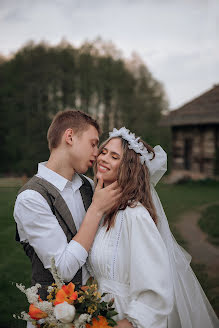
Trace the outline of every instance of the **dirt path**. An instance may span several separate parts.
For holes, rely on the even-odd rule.
[[[188,251],[191,255],[194,263],[198,263],[205,264],[209,277],[214,277],[218,276],[219,268],[219,247],[215,246],[211,244],[207,241],[207,235],[199,228],[198,223],[202,213],[206,208],[212,205],[219,204],[219,202],[215,203],[204,205],[196,209],[183,214],[180,219],[176,226],[184,240],[188,243]]]

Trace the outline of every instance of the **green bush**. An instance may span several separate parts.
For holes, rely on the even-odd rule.
[[[209,207],[203,212],[201,217],[199,221],[199,225],[202,230],[206,233],[208,234],[208,240],[212,243],[216,245],[219,245],[219,218],[218,220],[219,212],[219,205],[213,205]]]

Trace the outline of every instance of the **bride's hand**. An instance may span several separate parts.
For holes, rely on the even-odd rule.
[[[116,328],[133,328],[132,324],[126,319],[121,319],[123,320],[118,321]]]

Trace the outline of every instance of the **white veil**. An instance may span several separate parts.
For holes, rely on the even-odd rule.
[[[155,158],[147,163],[148,168],[150,173],[151,191],[153,202],[155,206],[158,217],[158,229],[165,244],[168,252],[171,269],[175,300],[173,310],[168,317],[168,328],[214,328],[219,327],[219,321],[201,287],[195,275],[190,266],[191,257],[176,241],[170,230],[168,222],[158,195],[154,187],[166,171],[167,169],[167,155],[161,146],[154,146]]]

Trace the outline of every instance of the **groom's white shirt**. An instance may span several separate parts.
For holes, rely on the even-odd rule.
[[[56,218],[53,214],[47,202],[41,194],[33,190],[26,190],[18,195],[15,205],[14,212],[14,217],[17,224],[19,236],[21,241],[28,241],[35,251],[42,262],[45,268],[50,268],[51,257],[54,257],[56,265],[63,279],[67,282],[72,279],[80,267],[82,267],[82,282],[84,285],[89,277],[85,264],[88,254],[86,250],[77,242],[72,240],[68,243],[65,235]],[[85,215],[85,210],[79,189],[83,182],[78,174],[74,174],[72,181],[70,181],[46,167],[46,162],[38,163],[38,169],[37,176],[44,179],[54,185],[65,201],[74,219],[76,229],[78,230],[82,222]],[[88,178],[91,183],[93,188],[93,181]]]

